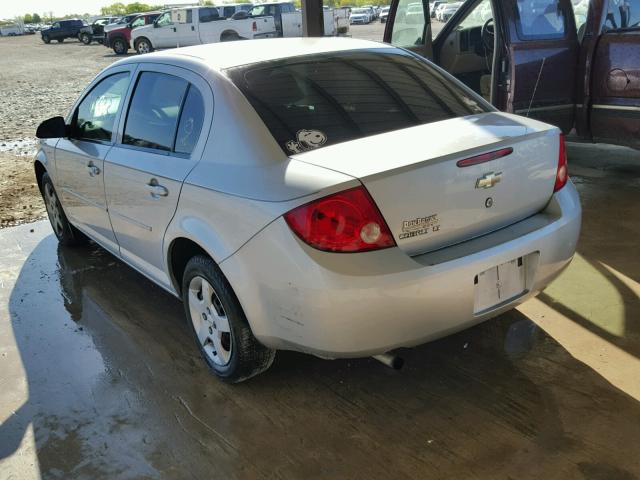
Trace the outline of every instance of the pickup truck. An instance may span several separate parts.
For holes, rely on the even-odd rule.
[[[49,44],[51,40],[55,40],[61,43],[67,38],[79,38],[80,30],[88,25],[83,20],[77,19],[72,19],[68,20],[63,20],[53,23],[51,27],[41,30],[41,36],[42,40],[45,44]]]
[[[147,53],[157,48],[171,48],[201,44],[244,39],[265,38],[271,38],[277,35],[273,17],[247,18],[246,14],[240,15],[238,19],[232,19],[221,17],[217,8],[206,6],[199,7],[177,8],[166,11],[159,16],[153,24],[140,27],[131,32],[131,45],[136,52],[140,54]]]
[[[107,32],[103,42],[106,47],[113,49],[117,55],[122,55],[127,53],[131,39],[131,34],[133,29],[147,25],[151,25],[158,18],[161,13],[159,12],[148,12],[137,16],[128,23],[124,25],[119,25],[119,28],[113,29]]]
[[[348,8],[329,8],[325,7],[323,10],[324,30],[324,36],[333,36],[344,35],[348,33],[350,21]],[[281,15],[281,31],[279,30],[279,36],[286,37],[303,37],[302,16],[302,12],[293,10],[292,12],[283,12]]]

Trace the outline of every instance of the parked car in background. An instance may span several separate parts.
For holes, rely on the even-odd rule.
[[[79,34],[79,38],[84,44],[89,45],[93,41],[102,43],[105,37],[105,33],[104,29],[106,25],[110,24],[119,19],[119,17],[102,17],[96,19],[92,24],[86,26],[81,29]]]
[[[277,33],[273,17],[268,16],[260,17],[249,17],[234,19],[227,19],[220,17],[218,8],[210,6],[176,8],[163,12],[152,24],[139,27],[131,31],[131,45],[136,52],[140,54],[150,52],[157,48],[172,48],[192,45],[247,39],[276,37]]]
[[[91,239],[182,300],[195,345],[214,374],[230,382],[241,382],[269,368],[278,348],[330,358],[364,357],[427,342],[493,318],[538,294],[566,268],[575,253],[581,222],[580,198],[568,177],[563,138],[558,128],[527,118],[501,113],[456,80],[410,52],[381,43],[343,38],[302,38],[206,45],[124,59],[106,68],[87,87],[67,116],[46,120],[36,134],[42,140],[35,161],[35,173],[57,241],[70,247]]]
[[[440,21],[446,23],[458,10],[462,4],[460,1],[455,3],[449,3],[444,6],[440,11]]]
[[[129,14],[119,18],[112,23],[108,24],[104,28],[105,33],[107,33],[114,29],[121,28],[129,23],[139,15],[144,12],[139,12],[135,13]]]
[[[104,40],[104,45],[113,49],[114,52],[119,55],[126,54],[129,49],[131,40],[131,31],[136,28],[143,26],[152,24],[162,12],[149,12],[147,13],[141,14],[134,18],[130,23],[108,32]]]
[[[371,14],[369,9],[361,8],[352,8],[350,15],[350,24],[354,25],[357,24],[368,24],[372,22]]]
[[[78,19],[70,19],[68,20],[63,20],[55,22],[48,28],[41,30],[41,38],[44,43],[48,44],[53,40],[55,40],[61,44],[66,38],[75,38],[79,39],[80,31],[88,25],[85,21]]]
[[[448,2],[443,2],[438,5],[435,8],[433,17],[438,21],[441,21],[441,13],[443,9],[447,6]]]
[[[270,2],[268,3],[263,3],[255,5],[248,11],[248,16],[252,18],[273,17],[278,38],[283,36],[282,14],[296,12],[295,5],[291,2]]]
[[[337,8],[323,7],[324,27],[324,36],[330,36],[343,35],[349,32],[349,8]],[[303,36],[302,18],[302,11],[297,11],[281,13],[282,23],[282,37],[299,37]]]
[[[430,2],[429,5],[430,17],[432,18],[436,18],[436,11],[439,6],[444,3],[446,3],[445,1],[435,0],[437,1]]]
[[[390,7],[386,6],[384,7],[382,7],[380,14],[380,21],[381,23],[385,23],[387,20],[389,12]]]

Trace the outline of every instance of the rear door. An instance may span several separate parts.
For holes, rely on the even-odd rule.
[[[200,43],[199,34],[196,25],[197,19],[194,19],[194,9],[185,9],[183,10],[178,10],[174,12],[174,28],[176,29],[177,37],[177,47],[196,45]]]
[[[153,36],[152,43],[155,48],[173,48],[177,46],[178,40],[177,28],[172,19],[172,12],[168,11],[163,13],[157,20],[154,25],[154,30],[148,33]]]
[[[406,48],[428,59],[433,59],[431,21],[429,11],[429,5],[427,0],[392,0],[384,34],[384,41],[398,47]]]
[[[183,181],[200,158],[212,118],[212,109],[213,97],[209,87],[202,78],[186,70],[175,67],[144,63],[138,71],[134,89],[130,97],[126,114],[122,116],[119,127],[118,141],[105,158],[105,190],[110,218],[122,257],[144,273],[164,285],[169,285],[169,279],[165,273],[162,243],[166,229],[175,212]]]
[[[596,33],[599,37],[593,58],[591,70],[591,90],[589,99],[590,105],[589,124],[593,140],[640,148],[640,55],[640,0],[606,0],[602,16],[604,20]]]
[[[571,0],[511,0],[506,2],[500,2],[505,28],[505,42],[502,60],[505,77],[498,85],[498,102],[496,106],[502,110],[541,120],[559,126],[566,134],[573,128],[576,99],[576,75],[579,47],[574,15]]]

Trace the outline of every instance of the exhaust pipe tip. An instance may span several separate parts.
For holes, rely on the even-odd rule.
[[[404,365],[404,360],[400,357],[393,354],[385,353],[383,354],[375,355],[371,357],[380,362],[386,366],[395,370],[401,370]]]

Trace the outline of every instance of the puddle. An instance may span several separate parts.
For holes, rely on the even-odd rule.
[[[10,153],[19,156],[34,156],[37,150],[38,140],[32,137],[28,137],[26,138],[4,140],[0,140],[0,153]]]

